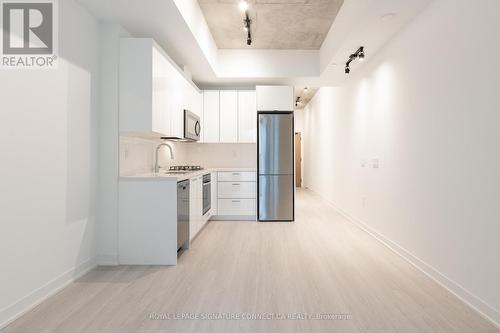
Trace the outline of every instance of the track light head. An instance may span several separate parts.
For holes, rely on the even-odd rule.
[[[350,63],[357,59],[358,59],[361,61],[363,61],[365,57],[364,48],[363,46],[362,46],[358,48],[358,49],[355,53],[351,54],[345,65],[345,73],[348,74],[350,73]]]
[[[363,61],[365,57],[364,48],[365,47],[360,47],[358,50],[357,55],[359,60],[362,61]]]
[[[247,37],[247,44],[249,47],[252,43],[252,41],[251,37]]]

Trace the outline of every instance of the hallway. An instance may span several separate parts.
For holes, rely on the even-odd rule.
[[[459,300],[370,236],[346,220],[311,191],[298,189],[296,223],[211,222],[182,256],[177,267],[102,267],[94,270],[7,327],[1,333],[22,332],[157,332],[161,330],[171,332],[456,332],[498,332],[495,328]],[[236,315],[241,314],[263,314],[263,320],[177,320],[160,318],[169,315]],[[324,314],[331,317],[323,320],[302,320],[304,315]],[[271,315],[295,316],[295,320],[265,320]]]

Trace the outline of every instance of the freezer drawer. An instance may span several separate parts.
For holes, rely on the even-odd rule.
[[[255,216],[256,212],[256,208],[255,199],[218,199],[218,215],[227,216]]]
[[[256,199],[256,182],[219,182],[218,187],[218,198],[228,198],[232,199],[235,198],[252,199]]]
[[[294,179],[293,175],[259,175],[259,192],[258,215],[259,221],[293,221],[294,217]]]

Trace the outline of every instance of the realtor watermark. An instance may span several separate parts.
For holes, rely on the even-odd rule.
[[[58,23],[57,0],[0,0],[0,16],[2,33],[0,34],[1,54],[0,68],[5,69],[52,69],[57,67],[58,61]]]
[[[149,313],[149,320],[244,320],[321,320],[325,320],[346,321],[351,319],[351,315],[342,313],[306,313],[302,312],[294,313],[274,313],[270,312],[256,313],[241,312],[243,313],[221,312],[212,312],[214,313],[207,312],[201,313],[184,312],[180,313]]]

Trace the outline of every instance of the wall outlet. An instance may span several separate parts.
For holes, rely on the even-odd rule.
[[[378,169],[379,167],[379,160],[378,158],[374,158],[372,161],[372,166],[374,169]]]
[[[361,159],[361,167],[364,168],[366,167],[366,159]]]

